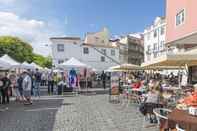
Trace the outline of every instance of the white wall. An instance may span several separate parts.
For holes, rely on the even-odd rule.
[[[58,61],[60,60],[64,60],[65,61],[72,57],[74,57],[80,60],[81,60],[81,58],[82,54],[81,49],[79,45],[81,44],[81,40],[68,40],[58,39],[54,39],[56,40],[51,40],[52,42],[52,56],[54,65],[56,66],[58,65]],[[64,46],[64,52],[58,52],[57,47],[58,44],[63,44]],[[78,44],[73,44],[74,42]]]
[[[58,60],[64,60],[64,61],[72,57],[74,57],[82,62],[87,64],[96,69],[100,71],[108,69],[109,67],[117,65],[117,63],[115,63],[110,59],[106,57],[105,58],[105,62],[102,62],[101,60],[101,56],[104,56],[92,47],[94,47],[99,50],[106,49],[106,55],[110,57],[116,61],[119,62],[119,48],[115,47],[112,42],[109,42],[109,32],[107,28],[103,28],[103,30],[99,32],[93,33],[88,33],[86,36],[84,41],[80,40],[74,40],[68,37],[62,38],[51,39],[52,43],[52,48],[53,62],[55,66],[58,66]],[[64,44],[64,52],[58,52],[57,49],[57,45],[59,44]],[[83,49],[84,47],[88,47],[89,49],[89,54],[84,54]],[[115,56],[112,56],[111,53],[111,49],[115,50]],[[85,45],[83,44],[84,42],[85,44]],[[76,43],[78,44],[73,44]]]
[[[82,58],[83,56],[82,61],[85,63],[91,66],[96,69],[101,71],[104,70],[108,69],[109,67],[117,65],[117,64],[113,62],[113,61],[106,57],[105,58],[105,62],[101,62],[101,56],[103,56],[102,54],[97,51],[92,47],[88,46],[82,46],[84,47],[88,47],[89,49],[89,54],[83,54],[82,56]],[[115,60],[119,62],[119,49],[117,48],[109,48],[95,47],[101,51],[102,49],[106,49],[106,55],[109,56]],[[111,53],[111,49],[114,49],[115,51],[115,56],[112,56]],[[82,51],[83,53],[83,48],[82,47]]]
[[[60,38],[60,40],[54,39],[56,40],[52,40],[52,48],[53,62],[55,66],[58,66],[58,60],[62,60],[66,61],[68,59],[72,57],[74,57],[82,62],[87,64],[96,69],[100,71],[104,70],[112,66],[115,66],[116,64],[106,57],[105,58],[105,62],[101,62],[101,56],[103,56],[102,54],[97,51],[91,46],[82,46],[82,41],[61,40]],[[117,61],[119,61],[119,49],[117,48],[95,47],[100,50],[102,49],[106,49],[106,54],[112,58]],[[57,45],[59,44],[64,44],[64,52],[58,52],[57,49]],[[83,53],[83,49],[84,47],[88,47],[89,49],[89,54],[85,54]],[[111,53],[111,49],[114,49],[115,51],[115,56],[112,56]],[[79,44],[73,44],[74,42]]]
[[[159,20],[161,19],[157,18],[156,19],[154,25],[151,26],[144,31],[144,62],[146,63],[148,61],[150,62],[151,61],[155,58],[165,54],[165,38],[166,34],[165,36],[166,30],[166,23]],[[161,33],[161,28],[164,28],[164,33],[162,36]],[[157,48],[158,49],[154,50],[154,46],[155,42],[157,44]],[[150,54],[147,54],[148,48],[149,45],[150,47]],[[154,37],[154,31],[157,31],[157,37]],[[158,52],[155,54],[157,54],[155,57],[154,52]],[[161,47],[161,43],[162,41],[163,45]]]

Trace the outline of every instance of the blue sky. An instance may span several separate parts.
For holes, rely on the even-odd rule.
[[[41,32],[41,34],[48,33],[45,37],[50,36],[57,35],[77,36],[84,37],[86,32],[92,32],[99,31],[103,27],[108,27],[112,35],[120,35],[135,32],[143,32],[144,28],[152,23],[156,16],[163,16],[165,13],[165,0],[0,0],[0,12],[8,12],[13,14],[18,17],[18,21],[25,20],[28,24],[28,22],[33,20],[36,24],[34,25],[40,25],[35,29]],[[34,41],[33,35],[30,40]],[[0,23],[0,31],[2,25]],[[40,26],[43,26],[41,29]],[[28,34],[23,35],[27,36]],[[15,33],[18,35],[16,31]],[[35,40],[39,41],[38,39]]]

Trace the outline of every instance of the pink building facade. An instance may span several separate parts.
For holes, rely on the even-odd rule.
[[[197,47],[197,0],[166,0],[166,42],[167,46],[171,48],[171,47],[176,48],[178,52],[183,51],[192,50]],[[191,66],[193,67],[189,67],[189,75],[188,79],[190,83],[197,83],[197,66]]]
[[[192,47],[195,45],[197,45],[197,0],[166,0],[166,20],[167,24],[166,31],[166,43],[170,45],[176,45],[178,46],[183,45],[187,47]]]

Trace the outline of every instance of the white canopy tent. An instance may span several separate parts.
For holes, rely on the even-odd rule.
[[[85,69],[89,69],[90,66],[87,65],[81,62],[75,58],[71,57],[73,58],[71,58],[67,61],[59,65],[61,66],[58,67],[65,69],[65,70],[69,70],[73,68],[76,70]],[[87,79],[87,75],[85,76],[86,78],[85,77],[86,84],[85,85],[88,92]]]
[[[48,72],[52,70],[46,67],[44,68],[43,69],[43,70]]]
[[[0,57],[0,60],[5,62],[9,64],[12,68],[16,68],[20,66],[20,63],[11,58],[9,55],[5,54],[4,56]]]
[[[85,64],[81,62],[75,58],[71,57],[73,58],[71,58],[67,61],[59,65],[60,68],[66,69],[75,68],[80,68],[78,69],[83,68],[88,68],[88,65]]]
[[[8,69],[12,66],[10,64],[0,59],[0,69]]]
[[[20,67],[24,69],[34,69],[34,67],[30,64],[25,61],[25,62],[22,63]]]
[[[42,67],[41,67],[35,63],[33,61],[30,65],[33,67],[35,68],[33,69],[42,69]]]

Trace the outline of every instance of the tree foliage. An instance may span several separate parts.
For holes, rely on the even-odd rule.
[[[24,61],[31,62],[33,61],[33,48],[27,43],[16,37],[6,36],[1,36],[0,39],[0,56],[3,56],[1,55],[7,54],[13,58],[17,61],[22,62]]]
[[[24,41],[16,37],[8,36],[0,36],[0,57],[4,55],[5,54],[7,54],[17,61],[22,63],[22,62],[26,61],[30,63],[33,62],[34,62],[39,65],[43,67],[48,67],[49,69],[52,65],[52,61],[50,57],[44,57],[41,55],[40,55],[33,53],[33,49],[31,45]]]
[[[50,56],[46,57],[41,56],[43,55],[34,54],[34,60],[33,61],[37,64],[43,67],[51,68],[52,66],[52,60]]]

